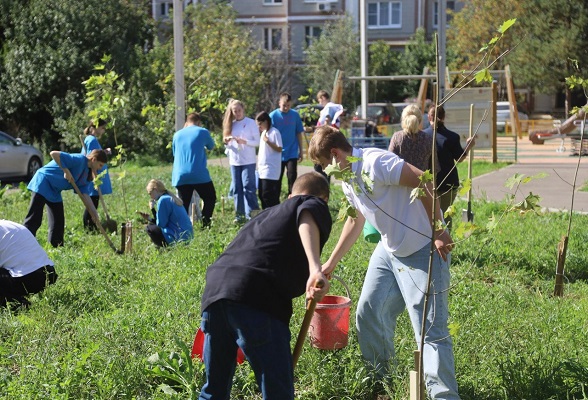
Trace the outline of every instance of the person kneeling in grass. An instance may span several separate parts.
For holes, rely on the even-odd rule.
[[[205,287],[202,299],[202,319],[201,328],[205,335],[204,351],[203,355],[207,380],[201,391],[200,399],[228,399],[236,364],[237,348],[241,348],[252,368],[264,399],[294,399],[292,355],[290,349],[290,339],[289,322],[292,315],[292,299],[306,292],[306,299],[320,301],[328,291],[329,284],[321,270],[320,253],[330,234],[332,221],[328,206],[329,186],[326,179],[320,173],[312,172],[298,177],[293,186],[292,193],[285,202],[265,210],[245,224],[232,242],[213,264],[207,270]],[[315,287],[317,282],[324,282],[322,289]]]
[[[146,230],[153,243],[158,247],[167,247],[178,242],[189,241],[193,238],[193,228],[192,224],[181,199],[167,190],[163,182],[159,180],[153,179],[149,181],[146,189],[151,199],[149,203],[152,212],[153,218],[151,218],[145,213],[139,213],[148,223]]]
[[[9,303],[13,303],[17,306],[26,307],[30,304],[26,297],[28,295],[41,292],[47,285],[55,283],[57,276],[54,265],[31,232],[23,225],[7,220],[0,220],[0,308],[5,306]]]

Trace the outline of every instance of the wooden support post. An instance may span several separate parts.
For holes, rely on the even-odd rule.
[[[562,297],[564,294],[563,276],[565,268],[565,264],[568,242],[568,236],[564,235],[558,245],[558,257],[556,271],[555,283],[554,296]]]
[[[410,371],[410,388],[409,386],[410,394],[410,400],[425,400],[424,396],[425,390],[422,366],[420,361],[421,359],[419,350],[414,350],[414,360],[415,370]]]
[[[128,253],[132,252],[132,221],[128,221],[121,224],[121,253]]]

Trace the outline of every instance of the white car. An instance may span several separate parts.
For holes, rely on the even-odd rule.
[[[505,130],[506,121],[510,122],[511,111],[510,108],[510,103],[507,101],[498,101],[496,109],[496,124],[498,132],[504,132]],[[517,111],[519,120],[521,123],[521,127],[523,131],[526,131],[529,124],[522,122],[528,120],[528,115],[518,110]]]
[[[6,181],[9,180],[31,179],[37,170],[43,166],[43,157],[41,151],[30,145],[24,144],[20,138],[16,139],[4,132],[0,131],[0,180]]]

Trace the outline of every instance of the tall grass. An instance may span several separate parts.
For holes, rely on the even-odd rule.
[[[0,399],[182,399],[196,396],[203,382],[203,365],[196,360],[192,365],[186,356],[200,322],[200,302],[206,270],[236,234],[232,206],[226,201],[222,212],[221,195],[227,193],[230,180],[228,169],[211,168],[219,199],[211,230],[196,230],[193,242],[161,251],[152,246],[133,211],[147,211],[148,199],[144,186],[153,177],[170,184],[171,166],[144,167],[127,166],[124,180],[128,212],[124,208],[117,168],[111,170],[115,194],[105,197],[112,217],[120,222],[130,218],[135,224],[133,254],[115,255],[102,236],[84,233],[81,220],[82,205],[73,192],[64,194],[66,213],[66,246],[54,250],[46,242],[46,222],[36,235],[54,261],[60,279],[43,293],[33,296],[31,309],[16,314],[7,309],[0,310]],[[491,236],[473,236],[459,243],[453,254],[450,310],[458,381],[463,399],[588,399],[588,347],[586,343],[588,304],[588,216],[576,216],[568,252],[565,297],[552,298],[557,243],[566,226],[566,214],[508,214]],[[305,347],[296,370],[296,392],[299,399],[370,399],[376,387],[361,359],[352,317],[348,347],[332,352]],[[408,377],[416,344],[406,313],[400,319],[397,332],[397,365],[382,386],[391,399],[408,399]],[[360,239],[335,271],[350,287],[353,315],[373,245]],[[15,190],[2,194],[0,217],[22,222],[28,206],[26,193]],[[245,363],[237,368],[232,399],[260,399],[250,367]],[[474,202],[475,221],[480,224],[505,208],[502,204]],[[290,327],[295,339],[304,313],[303,298],[298,298]],[[334,185],[330,206],[335,217],[343,194]],[[332,251],[342,227],[338,223],[325,249],[325,256]],[[331,291],[343,295],[345,291],[334,281]],[[112,237],[118,246],[119,236]]]

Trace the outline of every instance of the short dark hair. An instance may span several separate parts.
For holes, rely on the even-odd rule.
[[[106,152],[102,149],[95,149],[90,152],[87,156],[88,159],[92,159],[100,162],[107,163],[107,156]]]
[[[281,99],[287,99],[285,100],[290,101],[292,100],[291,95],[287,92],[282,92],[279,97]]]
[[[310,195],[328,199],[329,197],[330,188],[328,180],[321,174],[315,171],[312,171],[298,176],[293,185],[292,190],[292,195]]]

